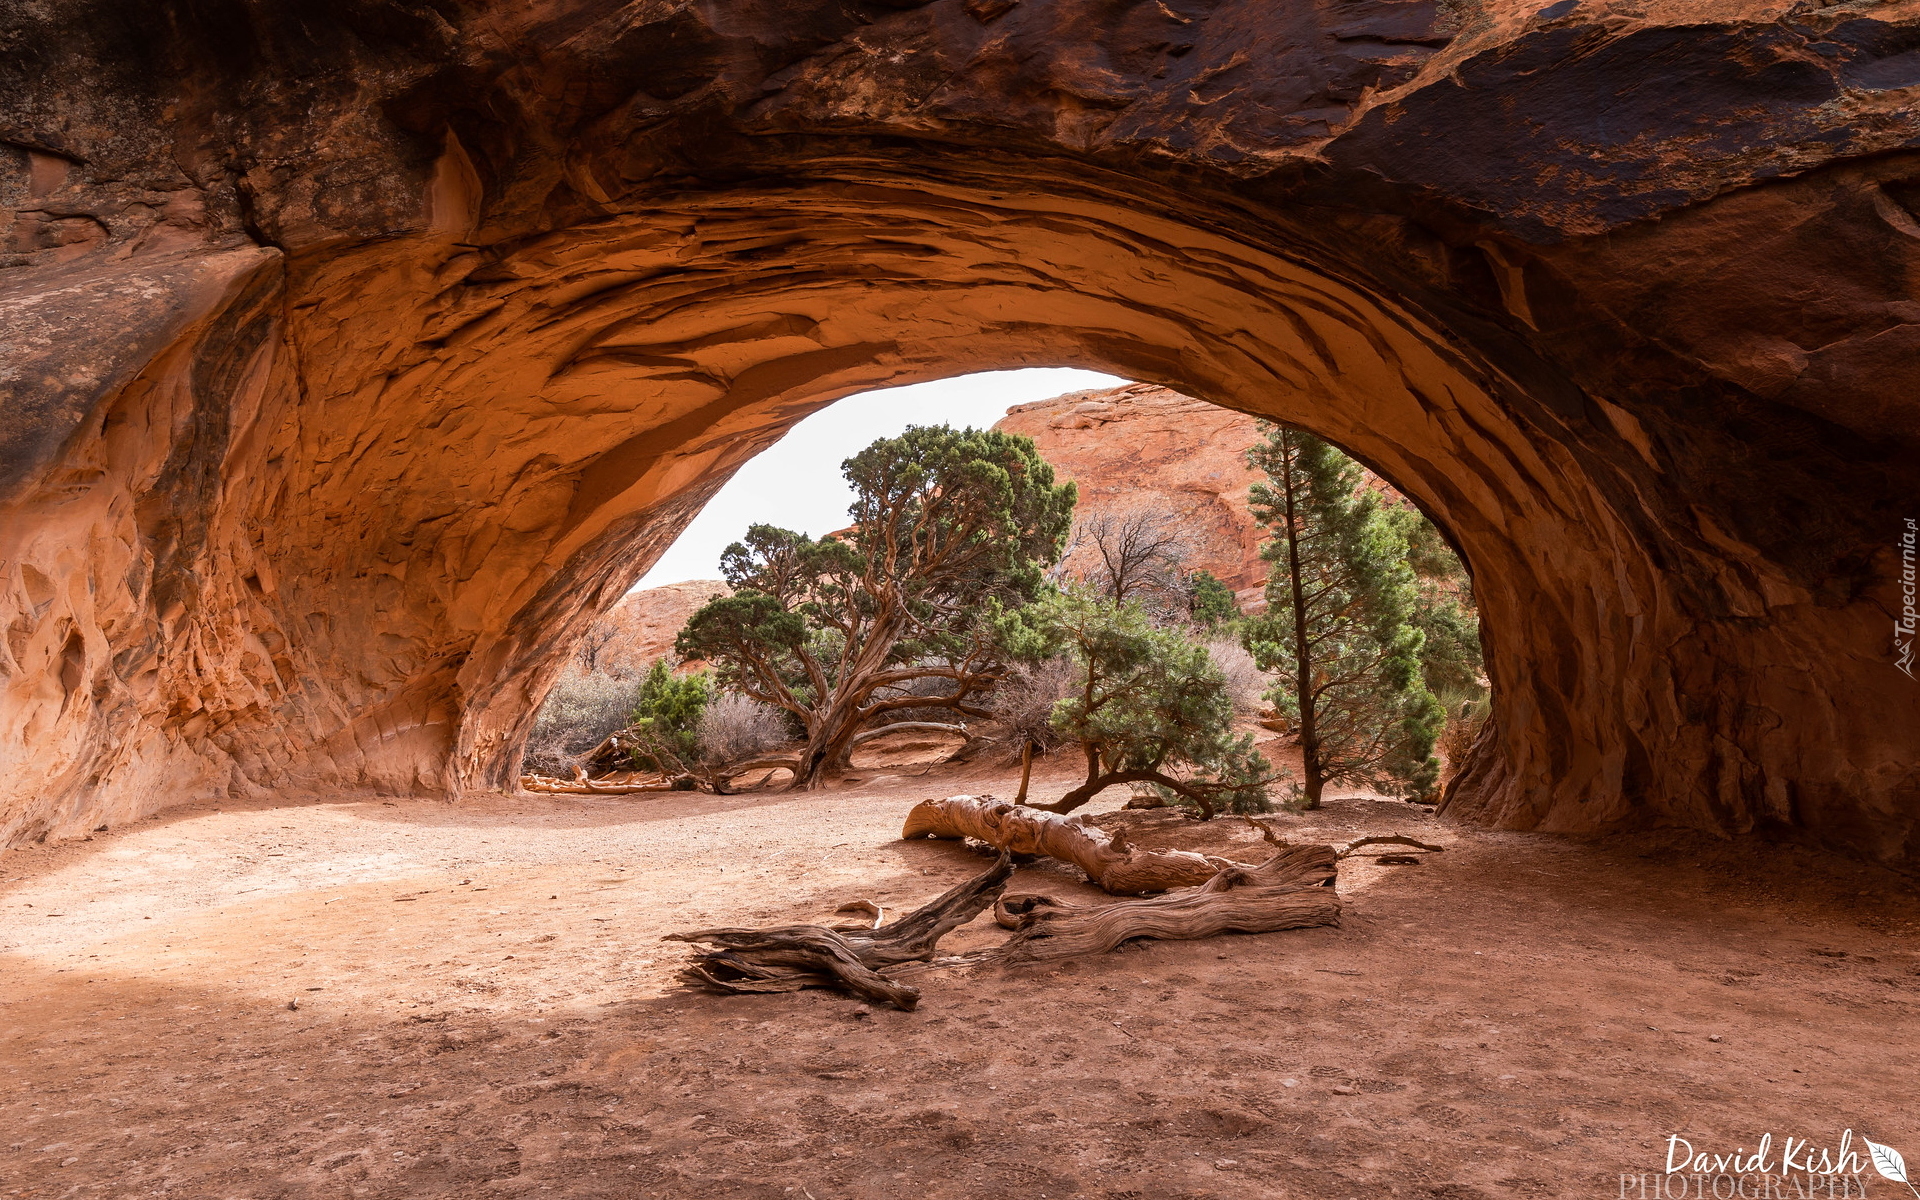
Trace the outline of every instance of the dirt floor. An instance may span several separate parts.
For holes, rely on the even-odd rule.
[[[962,844],[896,840],[902,816],[923,796],[1012,791],[1011,779],[983,768],[953,768],[813,794],[492,799],[460,804],[372,798],[182,809],[83,843],[0,854],[0,1197],[170,1196],[198,1200],[334,1197],[1052,1198],[1677,1197],[1688,1177],[1661,1178],[1672,1134],[1718,1154],[1772,1135],[1772,1175],[1787,1137],[1835,1149],[1846,1130],[1894,1145],[1920,1167],[1920,908],[1909,882],[1812,851],[1671,834],[1589,841],[1462,829],[1406,804],[1354,797],[1278,823],[1294,841],[1400,831],[1448,846],[1414,866],[1344,863],[1342,927],[1149,946],[1046,967],[926,971],[918,1012],[871,1011],[832,993],[718,998],[677,984],[678,928],[817,920],[854,897],[911,907],[985,866]],[[1257,835],[1234,821],[1202,825],[1149,814],[1141,841],[1258,859]],[[1034,864],[1012,886],[1086,901],[1100,896],[1063,868]],[[1818,1195],[1907,1195],[1870,1172],[1814,1184]],[[1004,935],[986,916],[944,943],[955,950],[994,944]]]

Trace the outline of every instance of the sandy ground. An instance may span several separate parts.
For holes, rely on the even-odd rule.
[[[1448,845],[1416,867],[1347,862],[1341,928],[1157,944],[1051,967],[927,971],[919,1011],[870,1013],[834,994],[720,998],[678,986],[676,928],[818,919],[852,897],[913,906],[986,865],[961,844],[897,841],[900,818],[923,796],[1013,789],[1007,778],[963,768],[807,795],[499,799],[459,804],[355,797],[296,805],[183,809],[85,843],[0,854],[0,1197],[168,1196],[209,1200],[327,1197],[1096,1198],[1620,1197],[1622,1175],[1660,1174],[1671,1133],[1715,1153],[1788,1137],[1833,1147],[1847,1128],[1901,1148],[1920,1166],[1920,910],[1909,882],[1808,850],[1660,834],[1595,842],[1461,829],[1407,805],[1355,797],[1280,823],[1294,840],[1401,831]],[[1257,858],[1255,835],[1242,824],[1159,822],[1147,841]],[[1062,868],[1036,863],[1013,886],[1085,900],[1099,896]],[[998,942],[986,917],[945,943],[956,950]],[[1868,1172],[1851,1194],[1907,1195]]]

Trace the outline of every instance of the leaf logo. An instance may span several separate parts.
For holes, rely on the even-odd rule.
[[[1920,1197],[1920,1190],[1915,1189],[1908,1175],[1906,1165],[1901,1154],[1890,1146],[1877,1143],[1864,1137],[1861,1139],[1868,1148],[1873,1165],[1880,1175],[1889,1180],[1907,1184],[1910,1190],[1915,1192],[1916,1197]]]

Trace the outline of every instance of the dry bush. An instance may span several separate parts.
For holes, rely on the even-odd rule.
[[[738,762],[763,755],[780,747],[790,740],[787,718],[780,710],[742,694],[729,692],[719,694],[708,704],[696,727],[700,753],[704,762],[720,765]]]
[[[1252,717],[1265,706],[1264,692],[1274,683],[1273,677],[1259,670],[1251,654],[1236,640],[1228,638],[1215,638],[1206,643],[1210,656],[1225,678],[1227,691],[1236,717]]]
[[[1444,764],[1440,785],[1441,791],[1452,780],[1464,763],[1474,742],[1482,731],[1490,712],[1490,704],[1483,698],[1477,701],[1467,701],[1449,714],[1446,725],[1434,748]]]
[[[567,776],[583,761],[582,756],[610,735],[627,727],[637,700],[637,684],[607,673],[585,670],[570,664],[553,686],[540,709],[526,749],[523,769],[540,774]]]
[[[1023,665],[1013,668],[995,691],[992,707],[1004,730],[1003,739],[1015,755],[1030,741],[1044,751],[1049,750],[1059,741],[1059,735],[1050,724],[1054,704],[1069,695],[1078,677],[1077,665],[1064,654],[1034,665]]]
[[[1188,574],[1184,563],[1193,550],[1177,516],[1160,508],[1131,508],[1123,511],[1086,513],[1077,523],[1057,571],[1072,575],[1114,604],[1138,603],[1159,622],[1184,616],[1188,605]]]

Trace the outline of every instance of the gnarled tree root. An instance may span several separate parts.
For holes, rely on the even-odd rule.
[[[1114,895],[1136,895],[1204,884],[1226,868],[1250,869],[1250,865],[1187,851],[1130,848],[1119,833],[1111,836],[1077,818],[1068,818],[1027,807],[997,802],[992,796],[961,796],[921,801],[908,813],[901,837],[973,838],[1006,852],[1049,856],[1079,866],[1095,884]]]
[[[890,966],[933,959],[938,939],[995,904],[1013,870],[1010,855],[1003,853],[992,869],[952,889],[926,905],[893,922],[868,929],[803,925],[760,930],[719,928],[668,935],[666,939],[723,947],[699,953],[681,974],[686,980],[719,991],[738,993],[790,992],[809,987],[835,987],[872,1001],[889,1003],[909,1012],[918,1004],[919,990],[882,974]]]
[[[1135,937],[1174,940],[1197,939],[1227,932],[1253,933],[1339,924],[1340,901],[1333,886],[1337,862],[1333,847],[1322,845],[1285,846],[1258,867],[1228,866],[1198,887],[1154,897],[1098,906],[1067,904],[1039,894],[1003,898],[995,907],[996,921],[1015,931],[998,956],[1007,963],[1064,958],[1106,952]]]

